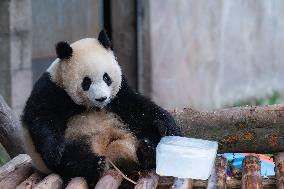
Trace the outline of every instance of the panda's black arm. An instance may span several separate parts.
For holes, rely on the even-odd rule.
[[[109,110],[119,115],[123,121],[127,123],[130,127],[131,131],[135,133],[139,138],[147,138],[152,141],[155,145],[159,142],[162,136],[167,135],[182,135],[174,120],[170,113],[160,107],[154,103],[149,99],[141,95],[133,90],[129,87],[125,78],[123,77],[122,81],[121,88],[117,95],[108,106]]]
[[[53,119],[46,117],[42,117],[44,118],[39,118],[32,121],[32,123],[28,125],[28,129],[36,149],[41,155],[45,163],[49,168],[53,170],[57,170],[58,167],[64,150],[64,131],[61,129],[59,129],[62,123]]]

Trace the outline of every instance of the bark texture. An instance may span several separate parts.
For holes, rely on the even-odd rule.
[[[189,137],[214,140],[219,142],[219,153],[226,152],[245,152],[270,153],[284,151],[284,105],[272,105],[270,106],[256,106],[238,107],[216,110],[217,111],[201,112],[188,108],[181,110],[174,110],[170,111],[175,118],[178,125],[182,130],[185,136]]]
[[[6,103],[2,96],[0,94],[0,141],[10,156],[12,158],[19,154],[24,152],[21,140],[21,125],[18,118],[14,115],[9,107]]]
[[[249,155],[244,158],[242,166],[243,171],[242,172],[242,184],[241,188],[244,189],[262,189],[263,187],[262,183],[261,170],[260,160],[257,156],[251,155]]]
[[[284,152],[280,152],[282,153],[278,153],[274,155],[275,167],[275,173],[277,181],[276,186],[277,184],[277,189],[284,189]]]
[[[215,161],[215,164],[210,177],[208,181],[208,184],[207,189],[225,189],[227,188],[227,184],[226,180],[227,176],[227,165],[228,167],[227,159],[224,157],[217,157]]]

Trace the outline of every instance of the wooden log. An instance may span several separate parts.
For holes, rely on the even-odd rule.
[[[18,155],[19,154],[24,152],[21,140],[21,125],[18,118],[14,115],[9,107],[6,103],[2,96],[0,94],[0,143],[3,145],[7,152],[10,156],[12,158]]]
[[[227,176],[227,165],[228,167],[227,159],[224,157],[220,156],[216,158],[213,170],[212,171],[211,175],[208,181],[208,184],[207,189],[225,189],[227,188],[227,184],[226,180]]]
[[[181,178],[175,178],[173,185],[170,187],[173,189],[192,189],[193,187],[193,180],[188,178],[183,179]]]
[[[244,189],[259,189],[263,188],[262,184],[261,169],[260,158],[254,155],[249,155],[245,157],[242,164],[242,184],[241,188]]]
[[[36,172],[34,173],[28,178],[15,188],[18,189],[33,189],[36,185],[37,184],[43,179],[43,174],[39,173],[40,172]]]
[[[159,177],[159,184],[157,188],[160,189],[167,189],[171,188],[172,185],[175,180],[175,178],[171,177]],[[265,189],[272,189],[276,188],[276,181],[275,177],[268,177],[262,179],[262,184],[264,188]],[[241,188],[241,180],[239,179],[234,178],[230,177],[227,177],[227,187],[228,189],[232,189]],[[207,180],[193,180],[193,188],[206,188],[208,183]]]
[[[153,189],[157,188],[159,179],[159,177],[155,172],[155,171],[151,170],[153,171],[149,171],[141,173],[141,176],[138,181],[135,187],[135,189]]]
[[[270,106],[253,106],[229,108],[206,112],[201,112],[186,108],[182,110],[176,110],[170,111],[175,118],[178,125],[182,130],[184,135],[189,137],[214,140],[219,142],[219,152],[245,152],[270,153],[284,151],[284,105],[272,105]]]
[[[284,189],[284,152],[280,152],[282,153],[278,153],[274,155],[275,169],[275,173],[277,181],[277,189]]]
[[[31,162],[31,158],[27,155],[25,154],[21,154],[15,157],[11,160],[5,164],[1,167],[0,168],[0,181],[4,178],[10,173],[27,163]]]
[[[109,170],[98,182],[95,187],[95,189],[117,189],[120,185],[123,179],[123,178],[120,174],[120,173],[115,170]]]
[[[28,162],[21,164],[21,166],[16,167],[16,168],[2,179],[0,183],[0,188],[3,189],[15,189],[18,185],[32,174],[33,170],[31,162]]]
[[[33,188],[36,189],[61,189],[63,185],[63,181],[60,177],[59,175],[55,174],[51,174],[46,177]]]
[[[78,177],[74,178],[70,181],[65,189],[88,189],[88,185],[85,179],[81,177]]]

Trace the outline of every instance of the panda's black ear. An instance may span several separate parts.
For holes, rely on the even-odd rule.
[[[58,42],[56,46],[56,50],[57,56],[59,59],[68,59],[72,57],[73,50],[71,46],[66,42],[62,41],[63,42]]]
[[[108,49],[111,48],[111,42],[107,35],[107,34],[105,30],[101,30],[99,34],[98,40],[104,47],[104,48]]]

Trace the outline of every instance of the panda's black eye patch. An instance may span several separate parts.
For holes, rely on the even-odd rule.
[[[107,73],[104,73],[103,78],[104,81],[109,87],[112,83],[112,81],[110,77]]]
[[[82,84],[82,89],[85,91],[89,90],[90,86],[92,82],[92,80],[88,77],[84,77]]]

